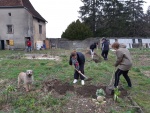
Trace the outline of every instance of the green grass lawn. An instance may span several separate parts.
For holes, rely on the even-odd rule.
[[[62,107],[68,100],[71,95],[69,94],[62,99],[58,99],[53,97],[49,93],[48,95],[34,92],[28,93],[28,94],[20,92],[6,92],[7,87],[10,85],[15,89],[17,86],[17,77],[20,72],[24,72],[28,69],[32,69],[34,74],[35,84],[35,90],[41,89],[41,83],[48,78],[55,78],[60,80],[64,82],[68,82],[72,85],[73,77],[73,71],[74,71],[73,67],[69,65],[69,56],[71,51],[67,50],[57,49],[52,49],[50,50],[35,51],[31,53],[33,54],[37,53],[44,54],[48,54],[54,56],[60,56],[61,61],[48,60],[26,59],[24,58],[25,54],[29,54],[22,51],[14,51],[8,50],[4,51],[0,50],[0,89],[1,87],[0,96],[0,105],[2,106],[7,104],[9,106],[10,112],[24,113],[28,111],[35,113],[48,112],[44,110],[49,106],[52,106],[52,108],[49,112],[53,111],[60,113]],[[134,87],[130,89],[126,88],[127,84],[123,77],[121,76],[120,82],[126,90],[128,90],[129,94],[133,99],[142,109],[146,113],[150,113],[150,104],[149,106],[150,98],[150,78],[149,78],[143,74],[143,71],[150,71],[150,63],[148,66],[148,62],[150,62],[150,49],[130,49],[134,63],[133,67],[129,73],[133,86]],[[114,73],[115,69],[113,65],[115,61],[115,56],[114,52],[110,51],[109,54],[109,60],[107,61],[102,60],[102,63],[88,62],[90,58],[86,56],[85,71],[85,75],[89,77],[93,78],[92,83],[93,85],[100,84],[108,85],[111,77]],[[122,111],[125,113],[134,113],[132,106],[130,111],[126,110]],[[112,110],[111,113],[121,113],[121,112]],[[100,55],[100,50],[96,50],[96,54]],[[5,111],[0,106],[0,113]],[[6,95],[8,93],[8,99],[6,102]],[[147,65],[144,65],[143,61],[147,63]],[[84,51],[83,49],[78,51]],[[142,54],[144,57],[141,58]]]

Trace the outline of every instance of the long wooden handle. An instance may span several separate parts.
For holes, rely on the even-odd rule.
[[[115,74],[116,68],[116,66],[114,70],[113,69],[112,77],[110,81],[109,86],[112,85]]]
[[[83,73],[79,72],[80,71],[75,68],[76,71],[84,77],[87,78]]]

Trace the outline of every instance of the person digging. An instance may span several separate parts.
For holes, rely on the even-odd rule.
[[[97,47],[98,43],[94,43],[90,45],[91,58],[93,59],[94,55],[94,49]]]
[[[132,61],[131,56],[129,50],[125,47],[127,46],[122,45],[117,42],[116,42],[112,44],[112,48],[116,50],[116,55],[117,59],[115,64],[114,66],[118,68],[116,72],[115,73],[115,80],[114,87],[116,88],[118,86],[119,82],[120,75],[123,75],[128,84],[128,87],[132,87],[131,81],[128,75],[128,73],[132,66]]]
[[[81,75],[84,74],[84,68],[85,60],[85,56],[80,52],[73,51],[70,56],[69,64],[72,65],[74,65],[75,69],[74,76],[74,81],[73,82],[74,84],[77,83],[77,82],[79,78],[79,75],[81,80],[81,85],[84,85],[85,83],[84,78],[85,80],[85,77]],[[81,73],[83,74],[80,74]]]

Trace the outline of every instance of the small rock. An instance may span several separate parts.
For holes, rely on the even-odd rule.
[[[95,102],[96,106],[97,105],[101,104],[99,102]]]
[[[104,101],[100,104],[104,106],[105,104],[106,106],[106,101]]]
[[[92,99],[93,102],[97,102],[97,100],[96,99]]]
[[[98,96],[97,99],[98,102],[102,102],[104,100],[104,96]]]

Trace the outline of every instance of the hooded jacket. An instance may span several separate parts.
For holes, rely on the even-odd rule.
[[[119,48],[120,49],[116,50],[116,54],[117,58],[115,65],[117,67],[118,65],[118,68],[124,71],[130,70],[130,69],[132,66],[132,61],[131,56],[129,51],[126,47],[126,45],[122,44],[121,45],[120,43]]]

